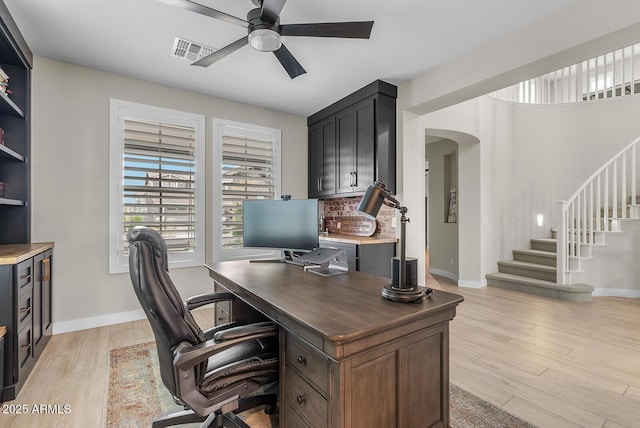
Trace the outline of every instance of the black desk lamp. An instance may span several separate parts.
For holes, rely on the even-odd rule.
[[[425,291],[419,287],[414,281],[407,281],[406,235],[406,223],[410,221],[406,216],[408,209],[400,204],[390,193],[385,187],[384,183],[380,181],[376,181],[373,185],[370,185],[357,208],[357,211],[374,220],[383,204],[399,210],[401,214],[400,260],[397,271],[398,275],[394,272],[391,284],[384,287],[381,293],[383,298],[397,302],[416,302],[422,300],[425,296]],[[414,270],[413,274],[414,280],[417,274]],[[417,263],[414,268],[417,268]]]

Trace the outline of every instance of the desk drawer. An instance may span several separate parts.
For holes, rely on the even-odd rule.
[[[287,427],[300,428],[311,428],[302,418],[293,408],[291,404],[287,403],[285,404],[284,415],[285,423]]]
[[[17,346],[18,362],[19,366],[18,367],[20,373],[24,367],[29,361],[31,356],[32,348],[31,350],[32,340],[32,332],[31,328],[26,328],[19,334],[18,339]]]
[[[29,289],[30,289],[33,281],[33,263],[32,259],[28,259],[16,265],[16,284],[17,294],[20,295],[24,293]]]
[[[18,326],[17,331],[20,332],[26,326],[31,324],[33,307],[32,289],[31,284],[26,291],[20,296],[18,300],[17,313]]]
[[[285,396],[287,400],[287,404],[293,408],[295,412],[303,416],[311,426],[317,428],[326,427],[327,423],[327,401],[308,383],[293,370],[286,370],[285,375]]]
[[[215,304],[215,326],[226,324],[230,322],[231,320],[229,309],[229,302],[220,302]]]
[[[328,381],[328,359],[320,352],[292,334],[287,334],[286,339],[286,364],[291,367],[295,367],[304,376],[316,385],[322,392],[326,394]]]

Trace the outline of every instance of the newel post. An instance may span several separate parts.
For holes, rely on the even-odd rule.
[[[555,218],[560,218],[560,223],[557,228],[557,237],[556,235],[557,243],[556,253],[557,260],[556,264],[557,268],[557,276],[556,281],[559,286],[568,283],[567,275],[568,267],[568,260],[567,253],[568,247],[567,240],[568,210],[568,205],[567,201],[557,201],[560,211],[560,215]]]

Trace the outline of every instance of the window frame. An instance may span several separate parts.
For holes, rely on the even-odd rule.
[[[194,131],[195,195],[195,246],[193,252],[185,253],[169,253],[169,268],[177,268],[203,266],[205,259],[206,238],[205,223],[205,193],[206,189],[205,166],[205,132],[206,120],[204,115],[164,108],[111,98],[110,103],[110,175],[109,210],[109,274],[128,272],[128,256],[124,256],[124,242],[121,238],[124,227],[124,122],[127,118],[145,121],[151,121],[181,126],[193,127]]]
[[[281,251],[273,249],[222,249],[222,206],[219,202],[222,198],[222,155],[223,137],[230,136],[241,138],[249,138],[259,140],[271,140],[273,144],[274,197],[274,199],[281,199],[281,141],[282,131],[278,129],[218,118],[212,118],[213,142],[213,158],[212,213],[213,247],[212,258],[213,262],[236,260],[281,257]]]

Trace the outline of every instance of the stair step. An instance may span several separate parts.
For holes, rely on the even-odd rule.
[[[501,273],[506,273],[531,278],[553,282],[556,282],[557,270],[555,266],[550,266],[546,265],[515,260],[509,261],[498,261],[498,271]]]
[[[486,275],[487,285],[551,298],[579,302],[592,302],[592,297],[593,287],[587,284],[558,285],[554,282],[524,277],[522,276],[499,272]]]
[[[544,251],[556,253],[557,249],[557,239],[549,238],[536,238],[530,240],[531,244],[531,249],[534,250]]]
[[[513,250],[512,252],[514,260],[518,261],[531,263],[535,263],[548,266],[556,266],[557,256],[555,252],[544,251],[540,250],[531,249],[529,250]]]

